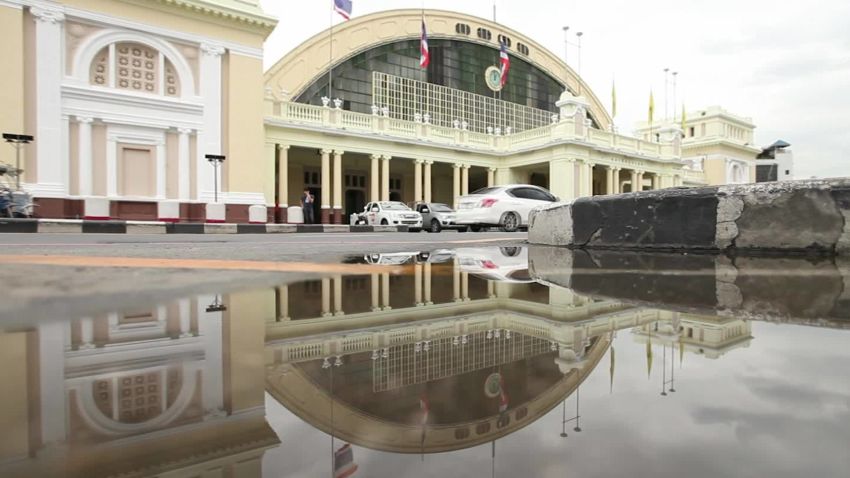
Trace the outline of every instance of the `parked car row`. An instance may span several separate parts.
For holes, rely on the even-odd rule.
[[[453,229],[463,233],[469,230],[476,232],[493,227],[498,227],[507,232],[514,232],[520,229],[527,228],[530,211],[536,207],[558,201],[558,198],[542,187],[518,184],[488,187],[459,198],[457,212],[446,204],[438,203],[419,202],[409,206],[401,202],[392,201],[372,202],[368,203],[362,212],[350,215],[350,225],[364,225],[407,226],[413,233],[423,229],[429,232],[438,233],[445,229]]]
[[[470,248],[456,250],[442,249],[429,252],[404,252],[367,254],[363,258],[363,262],[373,265],[387,265],[397,266],[401,265],[430,263],[434,264],[447,263],[456,259],[462,272],[466,272],[474,276],[491,281],[519,283],[526,283],[533,282],[528,271],[528,260],[527,249],[522,247],[490,247],[486,248]]]

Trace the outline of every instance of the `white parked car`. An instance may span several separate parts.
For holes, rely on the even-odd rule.
[[[468,225],[473,232],[489,227],[497,226],[508,232],[512,232],[527,226],[528,222],[529,212],[536,207],[558,201],[558,198],[545,189],[537,186],[516,184],[488,187],[459,198],[456,214],[456,224],[461,225]]]
[[[530,283],[535,282],[530,276],[528,269],[528,250],[523,247],[490,247],[488,248],[474,248],[458,249],[456,255],[461,271],[490,281],[520,283]]]
[[[408,226],[410,231],[419,231],[422,227],[422,215],[401,202],[396,202],[388,201],[386,202],[371,202],[366,205],[363,212],[358,214],[352,214],[350,221],[350,225],[371,225]]]

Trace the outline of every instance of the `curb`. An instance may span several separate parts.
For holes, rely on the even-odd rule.
[[[0,233],[31,233],[102,234],[267,234],[318,233],[341,233],[408,232],[408,226],[371,226],[280,224],[222,223],[184,223],[162,222],[99,220],[26,219],[0,219]]]

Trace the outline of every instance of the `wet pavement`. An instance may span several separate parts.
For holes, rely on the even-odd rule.
[[[83,313],[78,305],[61,314],[62,295],[49,315],[32,305],[3,318],[0,345],[3,387],[0,394],[0,476],[325,477],[539,476],[544,477],[752,477],[847,476],[850,431],[850,267],[833,261],[571,251],[561,249],[475,244],[471,247],[345,253],[332,263],[292,262],[286,270],[237,269],[241,275],[264,274],[263,284],[237,290],[209,285],[204,292],[160,300],[100,302]],[[96,275],[85,263],[40,265]],[[195,274],[227,274],[211,262]],[[143,274],[154,265],[138,263],[131,274]]]

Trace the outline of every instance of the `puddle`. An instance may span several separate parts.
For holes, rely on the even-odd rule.
[[[380,266],[325,278],[236,293],[199,295],[159,304],[7,328],[0,335],[3,389],[0,393],[0,476],[333,477],[353,471],[353,476],[713,476],[843,476],[850,465],[850,371],[850,271],[833,263],[790,260],[573,252],[543,248],[477,248],[351,256],[344,263]]]

